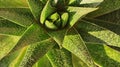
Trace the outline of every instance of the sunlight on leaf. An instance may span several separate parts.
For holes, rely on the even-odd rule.
[[[45,54],[43,57],[38,60],[38,62],[37,62],[32,66],[35,67],[52,67],[52,66],[49,60]]]
[[[94,11],[88,15],[86,16],[91,17],[96,17],[109,13],[118,9],[120,9],[120,0],[105,0],[98,6],[99,8],[99,9],[95,11]]]
[[[0,60],[10,52],[17,43],[20,38],[19,36],[10,36],[0,35]]]
[[[39,60],[39,58],[43,57],[49,50],[53,48],[54,45],[56,45],[56,41],[55,43],[51,38],[37,43],[35,43],[29,46],[27,50],[26,51],[25,55],[19,65],[19,66],[26,67],[32,66],[33,64]]]
[[[23,27],[13,23],[9,21],[2,19],[4,20],[0,20],[0,34],[3,35],[15,35],[19,36],[23,34],[22,33],[27,29]]]
[[[102,43],[113,46],[120,47],[120,36],[117,34],[108,29],[101,27],[95,24],[91,23],[88,21],[80,21],[80,24],[78,24],[78,32],[80,28],[83,32],[84,29],[84,33],[85,32],[90,36],[88,36],[84,34],[82,35],[84,35],[83,39],[88,42],[94,42],[97,40],[99,43]],[[81,32],[80,34],[82,34]],[[94,40],[95,38],[96,40]],[[89,38],[90,37],[92,38]]]
[[[11,0],[13,1],[9,0],[0,0],[0,8],[15,8],[28,7],[26,0]]]
[[[67,32],[64,39],[63,44],[62,46],[71,52],[78,57],[80,58],[78,59],[80,59],[89,66],[91,67],[95,67],[96,66],[93,61],[85,45],[85,44],[82,39],[78,32],[73,28],[68,31]]]
[[[73,67],[72,62],[72,57],[70,52],[63,48],[61,49],[60,50],[59,46],[55,46],[54,48],[47,53],[47,56],[51,63],[53,67]]]
[[[97,8],[89,8],[77,7],[69,7],[68,10],[69,11],[71,15],[70,16],[69,23],[71,27],[82,17],[91,12],[97,10]]]
[[[86,43],[89,50],[92,56],[96,63],[98,63],[100,66],[105,67],[116,67],[120,66],[120,60],[119,55],[120,57],[120,52],[117,51],[109,47],[104,44],[100,44],[90,43]]]
[[[1,17],[13,22],[14,23],[24,27],[28,27],[30,25],[34,22],[33,17],[29,9],[27,8],[0,8],[0,17]]]

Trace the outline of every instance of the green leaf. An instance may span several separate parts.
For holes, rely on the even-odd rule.
[[[0,60],[0,67],[10,67],[11,63],[18,57],[16,56],[20,56],[19,55],[22,50],[22,49],[15,52],[11,53],[11,54],[6,56]],[[23,49],[24,49],[24,48],[23,47]]]
[[[71,52],[75,55],[85,63],[90,67],[95,67],[96,66],[93,61],[85,45],[85,44],[82,39],[78,32],[73,28],[69,30],[68,30],[64,38],[63,45],[62,46]]]
[[[36,62],[38,61],[38,58],[40,58],[44,56],[56,43],[57,42],[53,41],[50,37],[50,39],[45,40],[37,43],[31,44],[29,48],[27,49],[26,53],[19,66],[23,67],[27,67],[31,66]]]
[[[51,14],[55,12],[55,7],[52,7],[51,2],[52,1],[48,0],[41,13],[40,17],[40,21],[43,25],[47,17],[51,15]]]
[[[14,23],[24,27],[27,27],[31,25],[34,21],[33,17],[31,13],[28,8],[0,8],[0,17],[1,17],[13,22]]]
[[[68,9],[67,9],[70,13],[70,14],[69,18],[70,16],[69,21],[69,25],[72,26],[81,18],[87,14],[93,11],[97,10],[97,8],[92,8],[78,7],[68,7]]]
[[[31,11],[36,20],[39,21],[41,12],[44,6],[42,2],[39,0],[28,0],[28,3]]]
[[[90,43],[86,43],[89,51],[90,51],[91,54],[96,63],[100,65],[102,67],[119,67],[120,65],[120,57],[119,59],[120,55],[120,52],[117,51],[113,49],[108,46],[107,46],[104,44],[100,44]]]
[[[0,0],[0,8],[14,8],[18,7],[16,8],[27,7],[28,6],[26,2],[26,0],[11,0],[13,1],[9,0]]]
[[[97,7],[100,3],[104,1],[105,0],[82,0],[80,4],[80,6],[85,7]]]
[[[35,67],[52,67],[52,66],[49,60],[46,55],[44,56],[37,61],[39,62],[37,62],[32,66]]]
[[[120,25],[120,9],[117,10],[112,12],[101,16],[99,17],[96,18],[102,20],[107,21],[114,24]]]
[[[63,48],[61,49],[57,46],[54,47],[54,48],[47,53],[47,56],[51,63],[53,67],[73,67],[72,62],[72,58],[71,53],[67,51],[67,50]]]
[[[19,36],[12,36],[0,35],[0,60],[9,53],[12,49],[17,43],[20,38]]]
[[[62,21],[62,27],[66,26],[67,23],[69,18],[69,14],[67,13],[63,13],[61,16],[61,21],[62,19],[61,23]]]
[[[9,65],[9,67],[19,67],[19,65],[23,58],[25,54],[28,47],[27,45],[26,47],[22,48],[22,49],[19,53],[19,54]]]
[[[72,57],[73,67],[90,67],[88,66],[87,66],[85,62],[84,62],[79,58],[74,55],[72,55]]]
[[[69,0],[69,5],[72,6],[79,6],[81,1],[83,0]]]
[[[47,31],[47,34],[57,42],[60,47],[63,47],[60,45],[62,45],[65,34],[67,30],[68,29],[61,29],[63,30],[50,31],[51,30]]]
[[[95,3],[99,3],[105,0],[82,0],[80,4],[84,4]]]
[[[113,46],[120,47],[120,36],[117,34],[113,32],[108,29],[104,28],[92,23],[89,23],[89,21],[86,21],[82,20],[82,22],[81,20],[79,24],[77,24],[77,29],[80,30],[81,30],[87,33],[89,35],[87,35],[83,33],[85,35],[82,35],[84,40],[88,42],[94,42],[97,43],[94,41],[98,41],[97,42],[109,45]],[[81,32],[80,34],[82,34]]]
[[[112,23],[110,22],[97,19],[85,18],[83,19],[85,20],[95,24],[110,30],[119,35],[120,35],[120,30],[119,32],[120,26],[120,25],[116,23]],[[112,19],[112,18],[111,17],[111,19]]]
[[[59,28],[51,22],[46,20],[45,22],[45,26],[49,29],[55,30]]]
[[[95,11],[94,11],[86,16],[91,17],[97,17],[107,13],[109,13],[116,10],[120,8],[120,0],[113,0],[115,1],[111,0],[104,0],[99,6],[98,5],[99,9]]]
[[[33,44],[37,42],[39,42],[49,38],[48,34],[46,34],[46,33],[42,27],[41,27],[37,24],[32,24],[32,25],[28,27],[26,31],[25,31],[21,37],[21,38],[17,44],[12,51],[14,51],[28,45]]]
[[[23,27],[18,25],[6,20],[2,19],[1,21],[0,19],[0,34],[3,35],[15,35],[19,36],[23,34],[22,33],[27,29]]]

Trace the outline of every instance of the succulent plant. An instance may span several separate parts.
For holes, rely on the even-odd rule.
[[[120,31],[119,33],[120,25],[120,0],[10,0],[0,0],[0,67],[120,67]]]

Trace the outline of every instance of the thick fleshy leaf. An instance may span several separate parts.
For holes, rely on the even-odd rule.
[[[0,35],[0,60],[9,53],[16,44],[20,38],[19,36],[12,36]]]
[[[89,51],[90,51],[90,53],[95,61],[96,63],[100,65],[100,67],[119,67],[120,65],[120,52],[117,51],[103,44],[98,44],[90,43],[86,43]]]
[[[22,49],[15,52],[9,55],[6,56],[0,60],[0,67],[10,67],[11,63],[17,58],[17,56],[19,56],[19,53],[22,51]],[[24,49],[24,48],[23,48]]]
[[[52,67],[52,66],[47,56],[46,55],[44,56],[37,61],[39,62],[37,62],[32,66],[35,67]]]
[[[41,13],[40,17],[40,21],[43,25],[44,23],[48,16],[49,16],[53,13],[55,12],[55,6],[54,8],[51,4],[51,2],[52,1],[48,0]]]
[[[27,3],[26,0],[0,0],[0,8],[17,8],[15,7],[19,8],[23,7],[27,7]]]
[[[42,2],[39,0],[28,0],[28,3],[31,11],[33,15],[36,19],[38,21],[39,21],[41,12],[43,8],[44,7]]]
[[[101,16],[99,17],[96,18],[102,20],[107,21],[114,24],[120,25],[120,9],[117,10],[112,12]]]
[[[105,28],[104,28],[92,23],[90,23],[87,21],[82,20],[82,22],[81,20],[79,24],[77,24],[77,28],[79,32],[81,31],[79,30],[86,32],[84,33],[80,33],[82,36],[85,41],[90,42],[95,42],[96,43],[97,42],[102,43],[113,46],[120,47],[120,36],[117,34]]]
[[[81,1],[83,0],[69,0],[69,5],[72,6],[79,6]]]
[[[20,63],[20,65],[18,66],[25,67],[29,67],[33,65],[33,64],[39,60],[39,58],[43,57],[55,44],[56,46],[56,44],[55,40],[54,42],[51,38],[37,43],[35,43],[31,45],[30,46],[27,50],[24,57]]]
[[[53,67],[73,67],[72,62],[72,57],[70,52],[63,48],[61,49],[60,50],[59,46],[55,46],[54,48],[47,53],[47,56],[51,63]]]
[[[69,21],[69,25],[72,26],[82,17],[91,12],[97,10],[97,8],[87,8],[83,7],[85,8],[81,7],[68,7],[68,9],[67,9],[70,13],[70,14],[69,18],[70,16]]]
[[[22,48],[20,52],[19,51],[19,55],[15,58],[14,59],[9,65],[9,67],[19,67],[19,65],[23,58],[25,54],[28,47],[27,45],[26,47]]]
[[[94,11],[87,16],[91,17],[97,17],[107,13],[111,12],[120,8],[120,0],[104,0],[99,6],[98,5],[99,9],[95,11]]]
[[[79,58],[74,55],[72,55],[72,57],[73,67],[88,67],[90,66],[86,66],[88,65]]]
[[[64,29],[62,30],[54,31],[50,30],[52,31],[47,31],[49,36],[55,40],[61,48],[62,46],[60,45],[62,45],[65,34],[67,30],[68,29]]]
[[[62,46],[71,52],[75,55],[85,63],[90,67],[95,67],[96,66],[93,61],[85,45],[85,44],[82,39],[78,32],[73,28],[68,31],[67,32],[64,39],[63,44]]]
[[[32,24],[32,25],[27,28],[27,29],[21,37],[21,38],[17,44],[14,48],[13,51],[14,51],[28,45],[38,42],[42,41],[49,38],[48,34],[46,34],[46,33],[42,27],[41,27],[37,24]]]
[[[84,4],[95,3],[99,3],[103,1],[104,0],[82,0],[80,4]]]
[[[110,22],[97,19],[85,18],[83,19],[86,20],[90,22],[105,28],[110,30],[119,35],[120,35],[120,30],[119,32],[120,28],[120,25],[116,23],[112,23]],[[112,19],[112,18],[111,17],[111,19]]]
[[[104,1],[105,0],[82,0],[80,4],[80,6],[87,7],[97,7],[100,3]]]
[[[3,35],[15,35],[19,36],[22,35],[22,33],[27,29],[23,27],[18,25],[6,20],[2,19],[0,21],[0,34]]]
[[[0,17],[1,17],[13,22],[14,23],[24,27],[27,27],[32,24],[34,20],[32,15],[29,9],[27,8],[0,8]]]

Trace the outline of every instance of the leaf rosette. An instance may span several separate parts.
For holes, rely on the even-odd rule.
[[[120,38],[118,30],[120,29],[120,28],[119,24],[110,22],[112,21],[108,16],[104,17],[109,19],[110,23],[102,17],[98,17],[104,14],[111,12],[120,8],[119,6],[120,0],[107,0],[102,3],[102,0],[27,0],[24,4],[22,3],[26,0],[11,0],[13,1],[5,0],[6,1],[1,0],[0,3],[0,48],[1,46],[0,53],[0,67],[33,67],[85,67],[98,67],[99,65],[105,67],[115,67],[120,66],[119,59],[120,54],[119,51],[116,51],[116,48],[112,48],[117,46],[117,50],[120,46]],[[116,14],[117,13],[109,15],[112,17],[114,16],[112,19],[116,19],[115,16],[117,16],[118,18],[118,13]],[[98,11],[96,7],[97,6],[99,7]],[[111,5],[113,6],[115,7],[111,7]],[[93,17],[97,17],[99,18],[95,18]]]
[[[40,18],[40,23],[42,24],[49,29],[50,29],[54,30],[63,28],[67,25],[69,17],[69,13],[67,12],[66,8],[68,1],[66,0],[51,0],[47,1],[47,2],[44,7],[41,13]]]
[[[68,6],[75,6],[79,5],[80,1],[81,0],[48,0],[45,5],[41,12],[40,19],[40,23],[43,25],[47,28],[53,30],[61,29],[64,28],[69,25],[69,17],[70,19],[69,14],[69,10],[67,10],[68,8]]]

